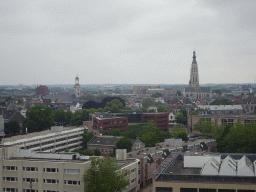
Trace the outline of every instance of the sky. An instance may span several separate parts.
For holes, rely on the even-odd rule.
[[[253,83],[256,76],[256,10],[256,0],[243,0],[183,0],[96,0],[8,0],[0,2],[0,85],[25,84],[74,84],[77,73],[81,84],[188,84],[189,80],[193,51],[196,51],[199,74],[199,80],[200,84],[215,83]]]

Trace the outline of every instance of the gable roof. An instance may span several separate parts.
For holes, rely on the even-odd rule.
[[[14,103],[15,102],[11,101],[6,110],[11,111],[18,111],[18,109]]]

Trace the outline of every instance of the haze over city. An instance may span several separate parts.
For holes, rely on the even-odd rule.
[[[126,83],[151,84],[188,84],[193,52],[195,48],[201,84],[214,83],[250,83],[254,81],[255,71],[255,18],[256,1],[195,1],[147,0],[133,0],[125,1],[121,0],[55,1],[37,0],[39,1],[2,1],[0,7],[0,20],[1,24],[0,33],[0,58],[1,62],[0,79],[0,85],[25,84],[72,84],[78,72],[81,84],[122,84]]]

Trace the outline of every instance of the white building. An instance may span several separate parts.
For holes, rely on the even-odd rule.
[[[82,143],[82,136],[84,132],[84,128],[75,128],[67,130],[62,131],[64,127],[58,127],[60,128],[58,132],[52,132],[48,134],[43,135],[43,132],[41,133],[42,135],[35,136],[30,138],[24,138],[12,141],[2,143],[2,146],[8,147],[12,146],[16,146],[20,149],[29,149],[32,153],[33,151],[56,152],[60,152],[65,150],[63,149],[68,149],[71,151],[76,148],[80,148],[80,144]],[[55,126],[51,129],[54,130]],[[28,136],[30,135],[29,133]]]

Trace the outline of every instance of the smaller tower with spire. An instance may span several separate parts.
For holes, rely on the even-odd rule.
[[[193,57],[193,60],[191,66],[190,78],[189,85],[191,87],[199,87],[199,80],[198,67],[196,59],[196,54],[194,49],[193,55],[192,59]]]
[[[81,96],[81,88],[80,88],[78,75],[77,73],[77,77],[75,79],[75,83],[74,90],[76,98],[80,98]]]

